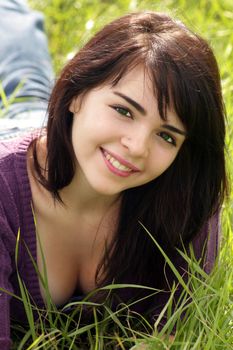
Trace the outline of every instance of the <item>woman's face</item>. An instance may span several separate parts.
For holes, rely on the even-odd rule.
[[[104,85],[90,91],[82,98],[75,98],[70,105],[70,110],[74,115],[72,133],[72,143],[77,162],[75,178],[83,185],[100,194],[110,196],[117,195],[126,189],[139,186],[149,182],[159,176],[169,167],[176,157],[185,139],[185,130],[184,126],[174,111],[167,109],[167,121],[162,120],[159,113],[151,82],[143,67],[138,66],[129,72],[113,87],[109,85]]]

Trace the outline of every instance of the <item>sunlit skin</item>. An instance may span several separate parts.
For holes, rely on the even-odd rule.
[[[128,72],[114,87],[110,85],[104,85],[90,91],[83,97],[74,99],[70,106],[70,110],[74,115],[72,134],[73,147],[77,161],[75,178],[73,180],[77,189],[81,189],[86,195],[92,193],[101,196],[111,198],[117,197],[123,190],[142,185],[154,179],[164,172],[171,164],[177,155],[185,139],[185,129],[174,110],[167,109],[168,120],[162,120],[159,114],[156,100],[150,78],[142,67],[139,66]],[[116,170],[113,163],[113,158],[118,161]]]

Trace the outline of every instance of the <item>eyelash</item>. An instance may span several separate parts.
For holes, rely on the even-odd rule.
[[[111,107],[115,110],[121,115],[125,117],[130,118],[132,119],[133,117],[133,115],[131,111],[127,108],[120,106],[113,106]],[[123,111],[127,113],[125,114],[119,111]],[[130,115],[125,115],[128,114]]]
[[[133,119],[133,115],[131,111],[127,108],[120,106],[112,106],[112,108],[118,112],[121,116],[125,116],[124,117]],[[166,142],[171,145],[175,146],[177,145],[176,142],[175,138],[168,133],[163,131],[161,131],[158,135]],[[122,111],[126,112],[126,114],[122,113]],[[125,115],[128,114],[130,115]]]
[[[159,133],[159,137],[160,135],[164,140],[165,141],[169,144],[174,145],[172,146],[176,146],[176,140],[171,135],[166,132],[163,132],[163,131]]]

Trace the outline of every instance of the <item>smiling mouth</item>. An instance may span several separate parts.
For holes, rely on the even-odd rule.
[[[105,156],[108,161],[117,169],[123,171],[130,172],[133,170],[129,168],[122,164],[117,160],[113,157],[108,154],[105,155]]]
[[[133,173],[139,171],[138,169],[133,166],[132,167],[128,166],[120,161],[119,158],[117,159],[111,154],[107,151],[101,148],[101,150],[105,158],[111,167],[112,166],[118,173],[118,175],[128,174]],[[124,163],[126,163],[125,160]],[[112,170],[114,169],[109,169]]]

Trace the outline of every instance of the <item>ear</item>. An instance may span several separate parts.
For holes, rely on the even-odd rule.
[[[70,105],[69,106],[69,111],[72,113],[76,113],[78,110],[79,104],[78,97],[74,97]]]

